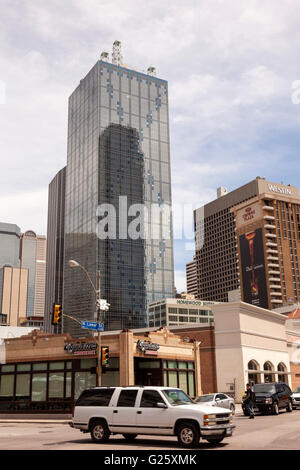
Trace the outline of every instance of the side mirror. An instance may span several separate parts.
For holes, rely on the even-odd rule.
[[[166,404],[162,402],[158,402],[156,406],[159,408],[167,408],[167,405]]]
[[[216,402],[220,401],[220,398],[216,398],[215,400]]]

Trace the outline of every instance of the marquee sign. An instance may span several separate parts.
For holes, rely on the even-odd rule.
[[[137,343],[137,349],[138,349],[145,354],[151,354],[156,355],[160,347],[160,345],[156,343],[152,343],[147,341],[138,340]]]
[[[64,350],[68,352],[69,354],[80,355],[91,355],[96,354],[97,348],[97,343],[94,343],[89,342],[85,343],[68,343],[64,346]]]

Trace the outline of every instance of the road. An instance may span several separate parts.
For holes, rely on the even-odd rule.
[[[172,437],[154,437],[138,436],[134,442],[128,444],[120,435],[111,437],[107,444],[94,444],[91,440],[89,434],[83,434],[79,431],[71,428],[66,423],[48,422],[41,423],[29,422],[11,422],[7,421],[0,422],[0,450],[99,450],[103,449],[112,451],[117,450],[166,450],[170,451],[180,449],[177,445],[177,439]],[[200,441],[198,449],[203,450],[219,449],[226,450],[295,450],[299,450],[300,436],[300,410],[295,410],[291,413],[282,412],[277,416],[257,416],[252,420],[240,415],[233,417],[236,428],[232,437],[226,439],[217,447],[213,446],[205,441]]]

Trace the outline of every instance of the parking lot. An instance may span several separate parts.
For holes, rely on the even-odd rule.
[[[8,419],[0,421],[0,450],[105,450],[178,450],[177,439],[173,437],[138,436],[135,441],[128,443],[119,435],[111,437],[108,443],[99,445],[92,442],[89,434],[83,434],[79,431],[71,428],[66,422],[50,421],[38,422],[34,421],[28,422],[14,422]],[[205,441],[200,441],[199,450],[210,450],[214,449],[231,450],[243,449],[260,450],[298,450],[300,439],[300,410],[295,410],[291,413],[282,412],[277,416],[258,416],[252,421],[239,413],[233,418],[236,428],[232,437],[226,439],[217,447],[213,446]]]

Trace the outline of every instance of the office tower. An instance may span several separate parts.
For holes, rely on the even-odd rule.
[[[32,318],[41,320],[44,315],[45,279],[46,255],[46,238],[42,236],[38,236],[32,231],[28,231],[22,234],[20,229],[17,225],[2,223],[0,225],[0,305],[1,313],[7,316],[7,322],[12,326],[19,326],[25,321]]]
[[[0,222],[0,269],[4,266],[19,267],[20,243],[20,239],[21,231],[19,227],[14,224],[4,223]]]
[[[239,290],[239,278],[237,254],[237,243],[235,229],[234,214],[229,210],[234,206],[258,194],[258,181],[257,179],[229,193],[223,188],[219,188],[217,199],[194,211],[195,241],[195,256],[197,268],[197,298],[208,301],[228,302],[228,292]]]
[[[93,283],[97,285],[97,270],[101,273],[101,296],[111,304],[110,309],[104,320],[106,330],[140,327],[147,325],[146,303],[157,299],[174,296],[172,218],[168,211],[171,206],[171,194],[168,106],[168,86],[166,81],[155,77],[155,70],[151,66],[146,74],[123,66],[119,41],[114,44],[113,63],[108,62],[108,53],[101,54],[101,58],[80,83],[69,99],[68,152],[66,175],[64,292],[63,299],[64,310],[79,320],[95,320],[95,294],[89,281],[82,269],[69,267],[68,261],[74,259],[87,271]],[[127,230],[135,217],[131,215],[132,205],[143,204],[147,207],[149,218],[143,218],[145,229],[154,228],[158,230],[158,234],[137,240],[128,235]],[[118,226],[114,232],[113,221],[109,223],[107,240],[98,233],[105,216],[104,204],[111,204],[114,208]],[[64,330],[76,336],[82,336],[87,333],[75,322],[66,318],[64,322]],[[161,211],[158,221],[152,217],[152,206]],[[127,228],[118,221],[127,214]],[[124,204],[127,196],[127,210]]]
[[[53,305],[58,304],[62,305],[63,287],[63,273],[64,251],[64,229],[65,207],[65,194],[66,166],[58,172],[49,185],[48,194],[48,212],[47,235],[47,255],[46,278],[45,309],[45,332],[61,333],[61,325],[53,326],[51,313],[53,312]]]
[[[194,260],[186,264],[186,279],[187,293],[194,295],[196,299],[197,297],[198,292],[197,283],[197,265],[196,260],[194,255]]]
[[[285,305],[298,303],[300,299],[300,282],[298,257],[300,257],[300,199],[298,189],[292,186],[272,183],[260,178],[258,182],[258,195],[243,203],[236,206],[232,209],[235,219],[238,248],[238,256],[241,285],[241,296],[243,301],[251,304],[270,309],[279,308]]]
[[[296,303],[299,298],[299,276],[298,261],[299,239],[298,231],[299,211],[299,197],[297,188],[269,182],[264,178],[257,177],[256,179],[243,186],[216,199],[194,213],[197,274],[198,298],[223,302],[241,300],[266,308],[277,308],[287,303]]]
[[[6,324],[12,326],[21,326],[22,322],[26,317],[27,307],[28,272],[29,270],[5,266],[0,269],[0,313],[6,316]]]
[[[28,269],[28,285],[27,308],[26,318],[39,317],[44,317],[45,299],[46,258],[46,237],[41,235],[37,235],[34,231],[30,230],[21,235],[20,256],[20,269]]]

